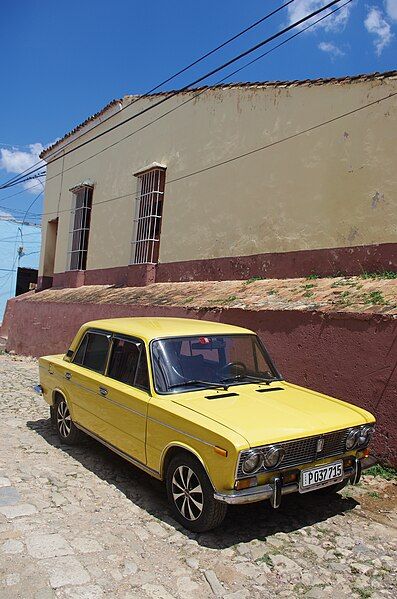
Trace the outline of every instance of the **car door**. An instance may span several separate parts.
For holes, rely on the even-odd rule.
[[[104,417],[108,425],[106,432],[106,440],[117,449],[141,462],[146,464],[146,454],[145,445],[147,412],[150,398],[146,350],[143,341],[132,337],[114,334],[112,340],[109,360],[106,375],[99,391],[106,405]]]
[[[108,426],[107,419],[107,403],[100,393],[100,389],[106,381],[104,374],[107,366],[111,339],[111,333],[98,330],[89,330],[85,334],[70,364],[66,369],[65,376],[68,380],[69,393],[71,402],[72,416],[73,420],[87,430],[102,438],[106,438]]]

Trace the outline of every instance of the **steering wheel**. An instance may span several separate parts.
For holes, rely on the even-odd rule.
[[[220,368],[219,372],[222,373],[233,367],[237,367],[241,369],[241,371],[238,376],[244,376],[247,372],[247,368],[246,366],[243,362],[237,361],[233,362],[230,362],[226,364]]]

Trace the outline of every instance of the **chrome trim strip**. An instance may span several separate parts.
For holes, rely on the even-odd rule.
[[[237,460],[235,474],[235,479],[241,480],[242,479],[248,477],[248,475],[238,476],[239,467],[244,453],[247,453],[253,450],[257,451],[261,451],[273,445],[279,447],[283,447],[286,445],[307,440],[308,439],[314,439],[318,437],[322,437],[336,433],[347,432],[350,428],[350,427],[341,429],[333,430],[324,433],[320,433],[313,435],[271,443],[246,449],[240,451]],[[282,470],[286,470],[310,463],[336,456],[343,456],[353,450],[349,450],[345,449],[341,454],[340,451],[321,456],[317,456],[313,460],[304,462],[300,461],[294,464],[290,464],[285,466],[281,463],[275,468],[270,470],[266,469],[259,473],[268,473],[277,472]],[[363,446],[360,450],[366,448]]]
[[[74,422],[75,426],[111,450],[137,467],[149,474],[161,480],[161,476],[159,472],[147,466],[129,455],[118,449],[110,443],[106,441],[99,436],[90,431],[78,423]]]
[[[120,408],[130,412],[141,417],[146,418],[146,414],[137,411],[114,400],[109,398],[108,396],[105,396],[99,393],[98,392],[99,397],[100,397],[104,400],[115,405]]]
[[[183,435],[198,441],[210,447],[215,447],[215,445],[204,440],[200,438],[185,432],[170,425],[153,418],[148,416],[147,419],[151,421],[161,425]]]
[[[224,503],[236,505],[257,502],[269,499],[273,499],[275,488],[273,484],[267,484],[256,487],[252,487],[241,491],[231,490],[225,490],[221,492],[215,492],[214,497],[215,499]],[[285,486],[281,486],[281,496],[284,495],[298,492],[299,488],[298,483],[293,483]],[[344,470],[343,480],[351,478],[354,472],[354,468],[348,468]],[[318,488],[312,490],[318,490]]]
[[[107,396],[105,397],[93,390],[78,383],[72,379],[68,381],[68,382],[74,385],[99,397],[103,400],[107,401],[138,415],[157,424],[161,425],[185,436],[191,438],[200,442],[210,447],[215,447],[215,445],[204,440],[172,426],[156,419],[136,411],[131,408],[125,406],[111,399]],[[57,377],[63,381],[67,380],[57,373],[54,373]]]

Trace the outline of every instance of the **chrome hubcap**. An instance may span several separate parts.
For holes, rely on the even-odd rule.
[[[61,435],[66,438],[70,434],[71,428],[71,417],[67,405],[65,401],[61,401],[58,405],[57,412],[57,421],[58,429]]]
[[[172,493],[175,505],[184,518],[191,521],[198,519],[202,512],[203,508],[203,493],[201,485],[198,478],[192,469],[187,466],[179,466],[174,472],[172,480]]]

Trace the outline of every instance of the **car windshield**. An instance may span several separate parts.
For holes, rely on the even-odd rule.
[[[160,393],[170,393],[196,390],[206,388],[226,388],[231,385],[264,382],[281,379],[279,375],[262,345],[256,335],[241,334],[231,335],[169,338],[152,341],[152,360],[155,388]]]

